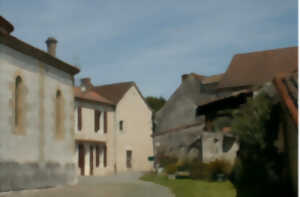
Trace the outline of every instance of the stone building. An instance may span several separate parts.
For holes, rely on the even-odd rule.
[[[238,149],[238,145],[234,140],[230,133],[230,115],[226,114],[226,110],[235,109],[246,102],[247,98],[250,97],[268,82],[271,82],[278,73],[284,72],[288,73],[297,70],[297,61],[298,47],[285,48],[254,52],[242,54],[238,54],[234,56],[226,72],[222,74],[209,77],[204,76],[193,73],[187,75],[183,75],[181,84],[170,98],[165,105],[155,116],[155,126],[154,140],[155,154],[163,153],[177,157],[188,156],[201,158],[204,162],[208,162],[218,158],[225,159],[233,162]]]
[[[0,128],[1,132],[0,143],[0,191],[18,190],[32,188],[39,188],[55,186],[63,184],[70,184],[76,182],[76,167],[74,157],[74,119],[73,115],[74,105],[74,95],[73,91],[74,75],[79,72],[79,69],[62,61],[55,57],[56,45],[57,41],[53,38],[49,38],[46,42],[48,47],[48,53],[34,47],[11,35],[14,28],[7,20],[0,16],[0,85],[1,89],[0,106]]]
[[[134,82],[129,82],[113,84],[101,86],[93,86],[89,78],[81,79],[81,86],[75,89],[76,99],[75,121],[76,125],[75,133],[76,133],[77,154],[78,164],[81,175],[104,175],[127,171],[146,171],[151,170],[153,165],[151,161],[148,161],[148,157],[153,155],[153,147],[151,135],[152,133],[152,112],[144,100],[142,95]]]
[[[190,73],[182,76],[182,83],[173,94],[164,106],[155,116],[155,126],[154,140],[155,154],[157,155],[162,154],[183,159],[188,159],[199,158],[206,163],[218,159],[224,159],[233,162],[238,149],[238,145],[229,133],[223,132],[222,128],[213,133],[209,125],[210,116],[202,112],[202,106],[220,98],[240,96],[241,92],[237,93],[236,95],[231,92],[217,92],[216,88],[219,82],[222,78],[223,74],[208,77]]]

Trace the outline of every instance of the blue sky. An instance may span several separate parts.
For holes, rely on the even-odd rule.
[[[16,27],[13,35],[41,49],[47,49],[44,42],[48,36],[55,36],[58,41],[57,56],[67,62],[80,66],[81,72],[76,78],[91,77],[93,83],[98,85],[126,81],[135,81],[145,96],[151,95],[169,97],[181,82],[181,74],[195,72],[204,75],[211,75],[225,72],[233,55],[239,53],[298,45],[298,19],[297,0],[253,0],[249,1],[241,0],[162,0],[158,1],[142,0],[84,0],[28,0],[24,1],[8,0],[0,0],[0,13]]]

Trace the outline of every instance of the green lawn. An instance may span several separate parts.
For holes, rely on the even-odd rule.
[[[182,179],[170,180],[165,176],[158,176],[154,174],[147,174],[142,177],[141,176],[141,180],[148,181],[168,187],[176,196],[177,197],[235,197],[236,195],[236,191],[233,185],[229,181],[223,182],[212,182],[196,180],[186,179]]]

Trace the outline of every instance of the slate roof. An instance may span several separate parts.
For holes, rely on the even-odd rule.
[[[287,109],[291,116],[294,122],[298,127],[298,72],[295,72],[291,74],[286,74],[282,73],[278,74],[273,81],[278,93],[281,98],[282,102]]]
[[[75,98],[81,99],[89,101],[96,102],[103,104],[113,105],[113,103],[107,99],[95,92],[91,90],[81,91],[81,89],[80,87],[76,87],[75,86],[74,91]]]
[[[291,47],[287,48],[284,48],[262,51],[240,54],[235,55],[232,60],[224,76],[223,80],[220,81],[218,88],[223,88],[238,87],[260,85],[264,84],[265,82],[272,81],[276,74],[283,72],[291,72],[296,70],[298,66],[298,47]]]
[[[92,90],[103,96],[111,101],[112,103],[117,104],[122,98],[127,91],[133,86],[135,86],[135,83],[133,82],[124,82],[120,83],[117,83],[93,87]]]

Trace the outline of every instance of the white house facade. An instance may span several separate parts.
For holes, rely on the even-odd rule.
[[[89,78],[81,79],[81,86],[74,90],[76,98],[75,105],[75,125],[76,155],[78,174],[83,175],[104,175],[121,172],[130,171],[148,171],[152,169],[153,165],[152,161],[147,160],[153,155],[152,135],[152,112],[147,105],[134,82],[116,84],[101,86],[93,86]]]
[[[55,57],[55,49],[57,41],[53,38],[47,39],[48,53],[34,47],[16,38],[10,34],[13,29],[12,25],[2,17],[0,17],[0,96],[0,128],[1,132],[0,143],[0,192],[5,191],[47,187],[75,183],[77,179],[74,155],[74,119],[73,115],[74,101],[73,85],[74,79],[74,75],[80,70],[60,60]]]

